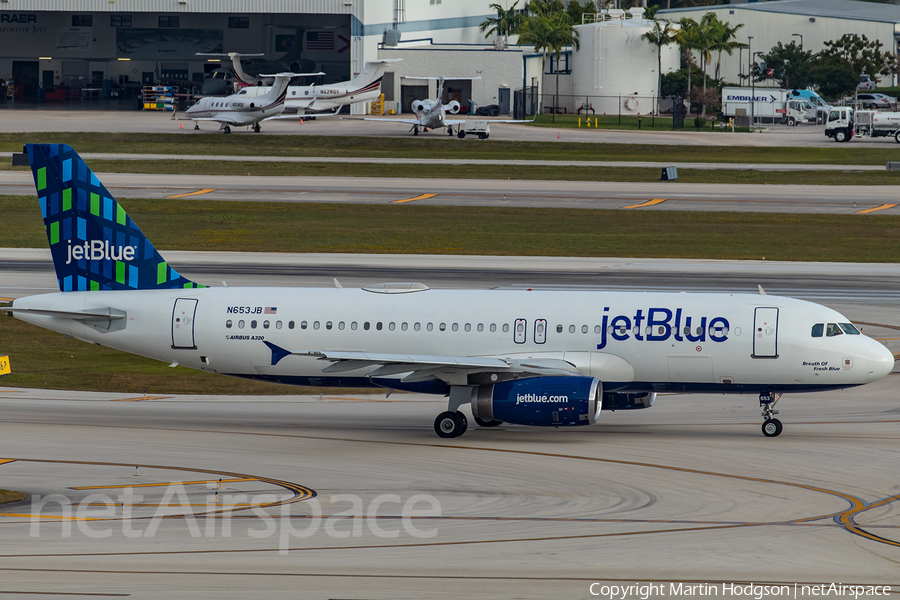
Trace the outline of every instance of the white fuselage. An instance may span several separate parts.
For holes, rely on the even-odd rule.
[[[290,110],[316,112],[333,110],[342,106],[362,102],[370,102],[377,99],[380,94],[380,81],[375,85],[360,89],[349,84],[353,82],[345,82],[341,84],[301,86],[289,86],[285,100],[285,107]],[[242,89],[240,93],[245,93],[252,98],[266,93],[270,88],[266,86],[250,86]]]
[[[569,361],[581,374],[601,379],[605,390],[755,392],[773,388],[779,391],[808,391],[862,385],[887,374],[893,368],[893,356],[880,343],[862,334],[812,337],[813,325],[850,322],[830,308],[795,299],[763,295],[489,290],[427,290],[398,294],[377,293],[361,289],[207,288],[186,290],[70,292],[33,296],[16,300],[13,307],[75,311],[108,307],[127,312],[124,329],[104,332],[70,319],[16,312],[18,318],[80,339],[168,362],[219,373],[307,385],[376,385],[405,390],[400,376],[369,379],[377,364],[337,374],[322,371],[333,363],[310,356],[289,355],[275,364],[264,340],[295,353],[333,351],[516,358],[548,358]]]
[[[268,118],[281,114],[284,110],[284,102],[268,102],[261,104],[250,97],[239,93],[225,98],[209,97],[201,99],[186,111],[185,117],[189,119],[211,120],[230,125],[252,125]]]

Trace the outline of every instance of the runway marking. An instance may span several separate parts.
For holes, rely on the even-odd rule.
[[[879,211],[893,208],[898,206],[898,204],[884,204],[877,207],[856,211],[855,214],[867,214]]]
[[[192,196],[205,194],[211,192],[216,191],[216,189],[202,189],[197,191],[178,195],[168,196],[167,195],[166,199],[175,199]]]
[[[14,462],[15,462],[16,459],[0,459],[0,465],[9,463]]]
[[[862,322],[856,321],[857,324],[868,326],[877,327],[896,330],[900,330],[900,326],[889,325],[869,322]]]
[[[132,594],[121,593],[79,592],[73,592],[69,591],[65,592],[29,591],[0,591],[0,594],[5,595],[13,595],[17,596],[26,595],[55,596],[77,596],[100,597],[128,597]]]
[[[900,547],[900,542],[881,537],[860,528],[854,521],[854,517],[858,514],[874,508],[888,504],[895,501],[900,500],[900,494],[866,505],[861,508],[852,508],[840,514],[839,520],[844,525],[846,530],[871,540],[890,545]]]
[[[392,201],[391,203],[404,203],[431,198],[436,196],[439,194],[428,194],[426,193],[412,198],[397,200]]]
[[[136,402],[148,400],[157,400],[171,398],[167,396],[141,396],[143,397],[138,397],[122,399],[115,399],[111,401],[118,402]]]
[[[161,487],[175,484],[188,485],[196,485],[212,483],[228,483],[239,482],[258,481],[258,478],[230,478],[232,479],[212,480],[184,481],[174,482],[152,483],[143,484],[121,485],[91,486],[71,487],[67,489],[78,490],[109,489],[120,489],[124,487],[130,487],[134,488],[143,487]]]
[[[666,201],[666,199],[652,199],[643,203],[635,205],[625,206],[621,208],[626,209],[633,209],[647,207],[657,205],[662,203]]]

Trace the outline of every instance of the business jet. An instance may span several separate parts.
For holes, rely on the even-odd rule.
[[[285,102],[286,109],[301,114],[318,113],[340,109],[343,105],[373,101],[379,96],[381,82],[388,66],[403,59],[385,59],[367,62],[361,72],[351,80],[332,84],[288,87]],[[251,97],[266,93],[269,88],[264,86],[242,88]],[[235,70],[239,69],[239,60],[235,58]]]
[[[417,99],[412,101],[411,108],[417,119],[405,119],[370,117],[365,118],[362,120],[375,121],[382,121],[408,124],[412,126],[410,130],[414,135],[419,135],[420,128],[426,132],[433,130],[446,128],[448,135],[454,135],[453,126],[464,124],[465,120],[446,119],[447,113],[458,114],[461,107],[459,101],[453,100],[446,104],[443,103],[443,87],[444,81],[482,79],[479,77],[406,77],[407,80],[434,80],[438,81],[436,99]],[[515,123],[528,122],[523,120],[492,120],[491,123]],[[464,134],[458,136],[464,138]]]
[[[61,292],[18,298],[5,310],[24,321],[89,342],[195,369],[250,379],[308,386],[363,386],[449,396],[448,409],[437,416],[433,427],[441,438],[457,437],[466,431],[469,419],[459,409],[468,404],[477,424],[488,428],[503,423],[554,427],[603,425],[605,410],[649,409],[660,392],[759,394],[765,436],[777,436],[783,431],[774,406],[783,393],[844,389],[878,380],[892,371],[895,359],[885,346],[863,334],[841,313],[813,303],[784,297],[751,294],[496,290],[433,290],[420,283],[382,283],[357,289],[228,287],[207,287],[185,278],[169,265],[70,145],[30,143],[26,146]]]
[[[202,98],[185,112],[185,118],[195,122],[195,129],[199,129],[199,122],[210,121],[219,123],[224,133],[230,133],[230,126],[253,126],[254,131],[258,133],[261,129],[260,122],[279,115],[284,111],[284,104],[287,88],[291,78],[298,75],[293,73],[279,73],[274,76],[274,85],[268,88],[268,93],[254,96],[246,92],[252,88],[244,88],[237,93],[226,97],[208,97]]]

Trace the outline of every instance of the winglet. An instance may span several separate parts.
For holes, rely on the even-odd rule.
[[[760,295],[767,295],[761,284],[758,284],[758,287]]]
[[[264,344],[270,349],[272,353],[271,360],[271,366],[275,366],[284,358],[293,354],[290,351],[280,347],[268,341],[264,341]]]

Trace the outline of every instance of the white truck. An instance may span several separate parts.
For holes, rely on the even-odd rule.
[[[855,111],[849,107],[837,107],[830,109],[824,135],[838,142],[847,142],[855,136],[876,138],[881,137],[891,137],[900,144],[900,112]]]
[[[722,117],[726,119],[736,117],[754,117],[758,122],[783,123],[793,126],[810,121],[814,123],[816,116],[816,109],[807,100],[796,97],[792,97],[789,90],[767,88],[723,87],[722,92]]]

